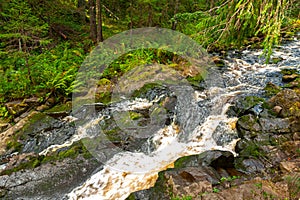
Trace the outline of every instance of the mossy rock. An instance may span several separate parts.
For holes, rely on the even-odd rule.
[[[289,109],[290,112],[292,116],[300,118],[300,101],[299,103],[298,101],[294,103]]]
[[[261,131],[262,130],[257,117],[251,114],[250,114],[240,117],[237,123],[237,128],[238,134],[240,138],[246,138],[248,139],[255,138]]]
[[[146,83],[148,84],[144,84],[140,89],[134,91],[131,96],[134,98],[137,97],[143,97],[147,96],[147,93],[152,90],[155,89],[157,89],[162,90],[166,88],[161,84],[159,83]]]
[[[297,73],[297,69],[282,69],[280,73],[283,75],[291,75]]]
[[[144,116],[140,113],[132,111],[129,111],[130,119],[132,120],[136,120],[141,118],[142,117]]]
[[[263,108],[269,107],[268,106],[265,101],[265,99],[260,97],[254,96],[247,96],[241,98],[236,101],[235,105],[230,108],[229,113],[232,114],[234,113],[234,116],[242,116],[246,114],[251,113],[259,114],[260,113],[256,113],[256,109],[253,108],[258,105]],[[250,109],[254,109],[253,111]]]
[[[55,163],[56,161],[60,161],[64,159],[69,158],[75,159],[78,155],[83,155],[84,159],[88,159],[92,158],[92,156],[82,143],[83,142],[79,141],[77,142],[76,142],[70,146],[63,149],[59,149],[58,151],[52,152],[45,156],[43,155],[30,155],[22,162],[18,165],[12,168],[8,169],[5,170],[0,173],[0,175],[10,175],[11,173],[19,171],[25,169],[32,169],[46,163]]]
[[[297,92],[297,90],[285,89],[284,89],[271,98],[268,102],[268,104],[271,106],[269,107],[280,106],[282,109],[279,116],[284,117],[289,117],[295,115],[297,116],[299,111],[298,107],[299,107],[298,101],[299,103],[300,99],[300,95]]]
[[[280,57],[273,57],[275,58],[271,58],[270,63],[275,64],[276,64],[282,61],[284,59]]]
[[[191,76],[187,77],[188,82],[192,85],[198,87],[199,87],[199,84],[204,81],[204,77],[206,77],[201,74],[198,74],[198,75],[191,77],[189,77]]]
[[[52,117],[57,118],[62,118],[68,116],[72,109],[72,102],[68,102],[64,104],[60,104],[55,106],[50,109],[45,111],[44,113]]]
[[[66,102],[65,104],[59,104],[45,111],[46,113],[50,113],[63,112],[70,112],[72,108],[72,102],[68,101],[70,102]]]
[[[272,83],[267,83],[267,84],[264,88],[265,93],[267,97],[271,97],[275,95],[282,90],[281,89],[279,86],[278,86]]]
[[[169,188],[167,186],[166,180],[164,175],[165,173],[165,171],[163,171],[158,173],[158,178],[154,186],[146,190],[138,191],[133,193],[127,198],[125,199],[128,200],[143,199],[145,198],[149,200],[165,199],[166,200],[171,199]]]
[[[112,98],[112,93],[109,91],[105,91],[107,92],[96,93],[95,96],[95,102],[98,103],[109,104],[111,102]]]
[[[23,148],[23,141],[25,141],[29,137],[34,136],[34,134],[48,127],[52,124],[58,122],[55,119],[43,113],[36,113],[34,114],[28,118],[28,120],[24,126],[18,131],[14,133],[10,140],[6,143],[6,148],[9,153],[16,152],[21,152]]]
[[[14,139],[8,142],[6,148],[9,152],[20,152],[22,150],[23,146],[15,137]]]

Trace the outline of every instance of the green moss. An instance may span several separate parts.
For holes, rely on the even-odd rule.
[[[197,86],[199,86],[199,83],[203,81],[204,81],[204,77],[206,77],[201,74],[198,74],[198,75],[191,77],[187,77],[188,82],[192,85]]]
[[[146,83],[144,86],[137,90],[136,90],[132,93],[132,97],[143,97],[141,96],[146,95],[146,93],[154,89],[155,88],[159,88],[163,89],[163,88],[162,84],[158,83]]]
[[[295,102],[289,109],[290,113],[294,116],[296,117],[300,117],[300,102]]]
[[[297,73],[297,69],[282,69],[281,72],[281,74],[286,75],[291,75]]]
[[[271,83],[268,83],[265,87],[264,89],[266,96],[270,97],[275,95],[279,92],[282,91],[280,90],[282,89],[277,86]]]
[[[144,116],[140,113],[132,111],[129,111],[130,119],[135,120],[139,119],[140,118]]]
[[[107,104],[111,102],[111,94],[112,96],[111,92],[107,91],[108,92],[104,92],[95,94],[95,102],[99,102],[105,104]]]
[[[10,175],[11,173],[19,171],[25,169],[32,169],[40,165],[41,163],[40,159],[38,158],[40,157],[30,156],[28,158],[27,156],[27,161],[23,162],[17,166],[13,168],[5,170],[0,173],[0,175]]]
[[[131,195],[125,199],[127,200],[135,200],[135,198],[133,194],[129,194]]]
[[[190,196],[184,196],[180,197],[172,197],[171,200],[192,200],[192,197]]]
[[[249,141],[245,143],[245,146],[242,151],[239,152],[239,157],[245,158],[246,156],[246,158],[253,157],[253,158],[266,157],[266,153],[263,151],[261,151],[263,150],[259,147],[263,145],[262,143],[258,143],[251,141]]]
[[[272,64],[276,64],[283,60],[282,58],[278,57],[274,58],[272,58],[271,61]]]
[[[245,107],[246,108],[248,109],[260,103],[264,103],[266,101],[263,98],[255,96],[248,96],[246,97],[245,97],[243,101],[242,102],[242,103]]]
[[[67,149],[63,151],[50,153],[50,154],[46,156],[42,155],[28,156],[24,162],[13,168],[5,170],[0,173],[0,175],[10,175],[11,173],[26,169],[32,169],[37,167],[41,165],[41,164],[50,163],[54,163],[54,162],[63,160],[67,158],[75,158],[79,155],[83,155],[82,156],[87,159],[92,158],[92,156],[90,153],[81,142],[77,142]]]
[[[11,150],[13,152],[17,152],[21,151],[21,150],[23,147],[23,145],[15,139],[12,140],[7,143],[6,149],[9,150]]]
[[[56,112],[61,112],[65,111],[68,112],[72,109],[72,105],[71,102],[67,102],[66,104],[60,104],[55,106],[50,109],[45,111],[45,112],[49,113]]]
[[[185,164],[191,160],[193,156],[186,156],[182,157],[176,160],[174,164],[174,168],[182,168],[184,164]]]

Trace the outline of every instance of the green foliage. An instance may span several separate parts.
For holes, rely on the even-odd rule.
[[[26,52],[33,49],[49,43],[50,41],[46,39],[46,35],[48,31],[48,24],[44,22],[36,16],[34,14],[29,3],[25,1],[15,0],[11,0],[9,1],[5,1],[1,6],[2,11],[0,17],[1,20],[0,25],[0,39],[3,41],[0,43],[0,47],[5,48],[11,51],[21,51]],[[7,51],[3,52],[1,50],[1,55],[6,55],[10,52]]]
[[[231,182],[235,180],[240,178],[240,176],[230,176],[228,177],[221,177],[220,181],[221,183],[224,182]]]
[[[172,200],[192,200],[192,197],[190,196],[184,196],[182,197],[174,197],[170,199]]]
[[[162,64],[171,64],[175,56],[174,53],[170,52],[160,49],[139,49],[134,51],[133,51],[126,54],[122,56],[117,59],[112,63],[109,66],[103,73],[103,77],[107,78],[111,78],[115,76],[119,76],[129,71],[135,67],[142,65],[157,63]]]
[[[294,174],[296,175],[291,175],[286,177],[285,179],[288,185],[289,197],[291,199],[296,199],[296,197],[299,197],[300,193],[300,178],[299,174]]]
[[[55,163],[56,161],[60,161],[65,159],[68,158],[73,158],[73,159],[80,155],[81,155],[85,158],[88,159],[92,158],[92,156],[82,143],[80,141],[73,144],[69,147],[66,150],[53,152],[46,156],[42,155],[29,155],[23,162],[16,166],[12,168],[7,169],[1,172],[0,175],[10,175],[11,173],[26,169],[32,169],[37,167],[41,165],[41,164],[50,163]]]
[[[238,47],[246,43],[248,38],[257,36],[259,37],[263,37],[262,45],[264,48],[264,53],[266,56],[266,60],[268,63],[272,51],[272,47],[280,43],[280,31],[286,19],[286,15],[285,14],[289,6],[289,1],[287,0],[239,0],[237,1],[218,1],[217,6],[209,10],[193,12],[194,13],[180,13],[175,15],[173,18],[185,27],[181,30],[185,33],[190,35],[197,40],[203,45],[209,49],[224,47]]]
[[[214,187],[213,190],[214,193],[219,193],[220,191],[218,188]]]
[[[84,51],[79,47],[71,47],[69,43],[66,42],[50,50],[48,50],[41,54],[37,55],[32,55],[27,58],[27,64],[30,65],[30,69],[25,66],[26,64],[24,59],[18,57],[18,53],[13,54],[0,62],[4,64],[5,68],[2,70],[5,72],[0,74],[0,96],[6,97],[2,101],[14,98],[19,98],[28,96],[32,94],[37,94],[43,92],[47,93],[48,95],[52,94],[59,95],[69,95],[72,91],[74,85],[77,71],[79,69],[80,65],[84,58]]]

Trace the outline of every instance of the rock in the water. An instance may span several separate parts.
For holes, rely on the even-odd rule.
[[[24,200],[35,200],[52,199],[50,200],[62,199],[69,192],[80,183],[90,176],[96,168],[100,165],[95,159],[91,159],[87,160],[80,156],[75,159],[66,159],[60,162],[55,162],[55,164],[50,164],[50,163],[42,165],[33,169],[23,170],[14,173],[9,176],[7,175],[1,176],[0,181],[0,194],[1,198],[5,199]]]
[[[284,75],[282,78],[283,81],[288,82],[295,80],[299,75],[295,74],[290,74],[292,75]]]
[[[297,94],[294,90],[288,89],[284,89],[271,98],[268,103],[269,103],[271,107],[280,106],[282,109],[280,113],[280,116],[284,117],[288,117],[293,115],[290,108],[292,108],[296,102],[300,102],[300,94]]]

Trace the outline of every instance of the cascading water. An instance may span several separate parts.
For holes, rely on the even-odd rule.
[[[158,177],[158,172],[173,166],[174,161],[183,156],[197,154],[209,150],[222,150],[234,152],[234,148],[238,138],[233,126],[237,118],[229,118],[226,114],[231,102],[238,96],[251,94],[261,95],[263,87],[269,82],[280,85],[281,84],[280,69],[285,68],[295,68],[299,69],[300,57],[300,42],[296,39],[276,48],[272,57],[279,57],[283,60],[276,64],[264,64],[263,59],[258,56],[263,52],[256,50],[244,50],[237,57],[236,52],[229,52],[225,60],[226,68],[222,70],[222,78],[219,82],[224,83],[224,87],[216,86],[210,87],[205,90],[190,92],[187,88],[175,92],[186,93],[177,98],[177,103],[172,121],[170,124],[156,131],[143,145],[155,144],[155,148],[146,153],[138,150],[134,152],[120,152],[108,160],[101,171],[96,173],[82,185],[74,189],[68,196],[69,199],[124,199],[132,192],[152,187]],[[110,111],[116,110],[121,111],[150,109],[159,99],[152,100],[146,99],[130,99],[132,100],[121,101],[116,104],[112,104]],[[100,119],[104,116],[100,114],[95,120]],[[143,149],[152,149],[147,147]]]

